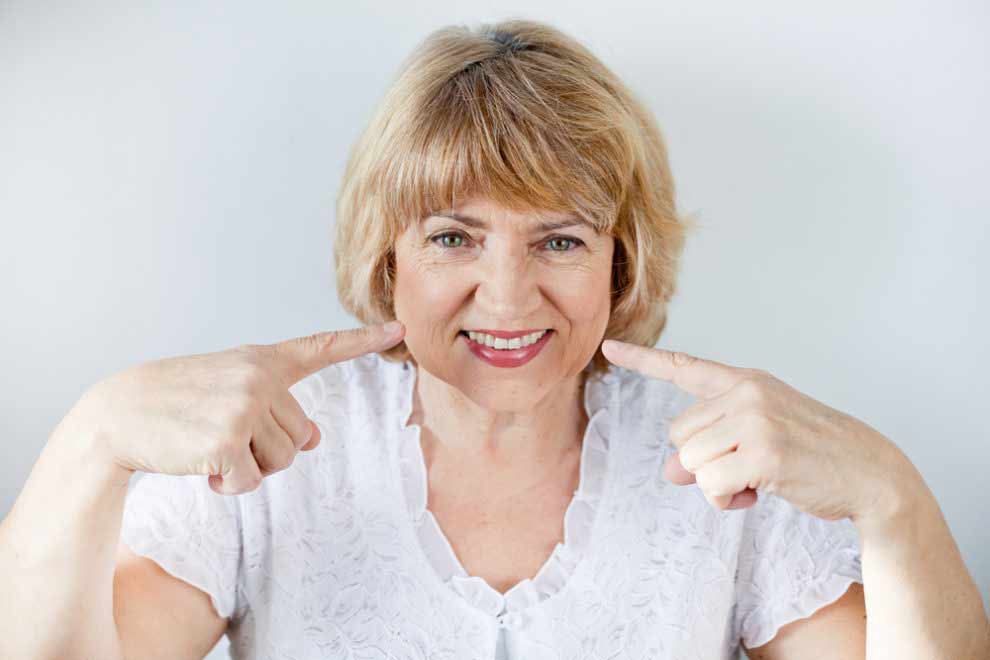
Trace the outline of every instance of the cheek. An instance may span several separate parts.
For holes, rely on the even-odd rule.
[[[554,284],[554,297],[561,311],[572,325],[572,330],[577,333],[597,333],[607,325],[611,301],[611,264],[593,264],[565,273]]]
[[[601,318],[603,314],[607,315],[610,304],[609,289],[608,282],[601,282],[593,278],[586,278],[588,280],[559,289],[557,294],[564,312],[573,323],[589,323]]]
[[[437,340],[443,343],[449,333],[457,331],[452,320],[458,318],[466,299],[470,298],[471,284],[458,269],[446,264],[430,264],[405,251],[399,254],[396,263],[395,300],[396,316],[407,326],[407,343],[411,345]],[[611,253],[597,253],[593,261],[569,266],[557,266],[541,274],[541,284],[551,306],[556,308],[556,314],[563,317],[570,326],[573,334],[594,336],[596,341],[607,326],[610,307],[611,267]]]
[[[438,339],[451,330],[450,320],[455,317],[462,297],[458,290],[458,278],[453,278],[442,268],[435,268],[399,259],[396,264],[394,299],[396,315],[407,327],[407,343],[413,343],[435,335]]]

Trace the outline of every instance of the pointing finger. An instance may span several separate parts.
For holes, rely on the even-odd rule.
[[[353,329],[322,332],[273,344],[269,346],[276,359],[277,366],[289,385],[293,384],[333,363],[344,361],[369,353],[383,351],[397,344],[404,336],[404,326],[397,321],[394,331],[389,324],[363,327]]]
[[[630,343],[610,339],[603,341],[601,347],[602,353],[610,361],[622,367],[630,369],[651,377],[672,382],[682,389],[698,397],[711,398],[718,396],[729,390],[745,376],[743,370],[717,362],[703,359],[685,353],[669,351],[664,349],[645,347]]]

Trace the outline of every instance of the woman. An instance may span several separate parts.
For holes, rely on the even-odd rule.
[[[235,658],[731,658],[742,644],[753,658],[979,658],[986,652],[986,623],[979,594],[923,479],[895,444],[868,425],[803,395],[769,374],[652,348],[664,328],[689,221],[679,216],[663,142],[650,114],[609,70],[579,44],[551,27],[527,21],[508,21],[474,31],[452,27],[433,34],[413,53],[351,155],[339,199],[335,251],[339,300],[364,324],[398,319],[396,332],[375,327],[148,363],[95,384],[58,426],[1,532],[8,589],[42,603],[33,623],[7,635],[4,657],[201,657],[226,630]],[[151,473],[124,499],[127,480],[137,470]],[[44,493],[57,486],[64,497],[50,503]]]

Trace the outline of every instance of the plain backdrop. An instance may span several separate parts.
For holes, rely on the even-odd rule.
[[[125,367],[159,357],[206,352],[359,325],[336,301],[331,252],[335,195],[348,152],[408,51],[438,27],[518,17],[548,21],[583,41],[633,88],[654,112],[666,137],[682,210],[698,213],[703,229],[689,240],[667,331],[657,345],[740,366],[766,369],[807,394],[869,423],[904,449],[934,492],[985,600],[990,589],[990,439],[988,415],[990,239],[989,6],[985,1],[925,3],[655,2],[528,2],[346,3],[0,2],[0,299],[2,307],[0,514],[6,515],[52,429],[90,383]],[[226,656],[224,639],[209,658]]]

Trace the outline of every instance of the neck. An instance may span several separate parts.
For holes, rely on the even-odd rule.
[[[479,468],[486,473],[543,474],[579,450],[588,420],[583,403],[585,375],[581,373],[565,381],[526,410],[518,411],[493,411],[480,406],[453,387],[417,366],[413,410],[407,423],[420,424],[424,454],[428,466],[437,458],[451,458],[464,469]]]

